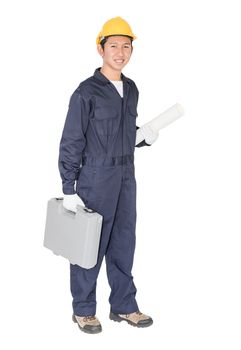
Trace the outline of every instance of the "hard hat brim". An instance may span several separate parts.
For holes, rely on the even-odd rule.
[[[110,37],[114,36],[118,36],[127,37],[131,39],[132,41],[136,39],[137,39],[137,37],[133,35],[134,36],[132,36],[125,34],[109,34],[111,35],[102,36],[98,36],[96,40],[97,45],[98,44],[101,44],[102,41]]]

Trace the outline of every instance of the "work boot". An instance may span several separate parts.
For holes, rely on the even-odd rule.
[[[121,322],[121,321],[125,321],[129,324],[136,327],[142,328],[151,326],[153,323],[153,322],[152,318],[138,311],[139,312],[136,312],[128,314],[115,314],[111,312],[109,318],[114,321]]]
[[[84,316],[84,317],[73,315],[72,318],[73,322],[77,323],[80,330],[86,333],[93,334],[101,333],[102,329],[101,325],[98,319],[94,316]]]

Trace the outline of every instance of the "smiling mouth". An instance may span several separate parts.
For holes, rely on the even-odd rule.
[[[124,59],[118,59],[114,60],[117,64],[123,64],[124,63]]]

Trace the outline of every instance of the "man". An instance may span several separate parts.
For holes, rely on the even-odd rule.
[[[80,204],[92,209],[104,216],[97,265],[90,269],[85,269],[75,265],[70,265],[71,275],[71,290],[73,298],[73,321],[77,323],[81,330],[88,333],[98,333],[102,330],[101,325],[96,316],[96,284],[103,257],[105,257],[108,280],[111,290],[109,301],[111,306],[110,319],[119,322],[124,320],[130,324],[139,327],[146,327],[152,324],[154,320],[140,312],[135,298],[136,290],[131,273],[135,246],[136,204],[136,185],[134,171],[134,154],[136,135],[136,126],[138,91],[133,81],[122,74],[122,70],[130,59],[133,50],[132,41],[136,38],[127,22],[120,17],[116,17],[106,22],[97,38],[97,49],[103,60],[102,67],[96,70],[93,76],[81,83],[71,97],[68,111],[60,144],[59,167],[63,185],[64,200],[63,204],[68,210],[76,211],[76,205]],[[146,127],[140,130],[146,139],[139,146],[150,145],[157,139],[158,135]]]

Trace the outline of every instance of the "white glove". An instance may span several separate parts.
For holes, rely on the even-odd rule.
[[[85,205],[81,199],[77,194],[73,194],[69,195],[64,195],[63,206],[66,209],[72,211],[76,213],[77,211],[77,205],[81,205],[81,206],[85,207]]]
[[[158,131],[154,131],[150,126],[150,125],[145,124],[147,125],[144,125],[138,129],[138,133],[139,131],[143,136],[147,144],[152,145],[157,139],[159,135],[159,133]]]

